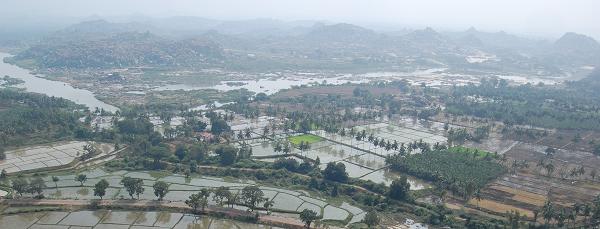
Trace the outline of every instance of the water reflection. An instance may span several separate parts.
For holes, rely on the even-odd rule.
[[[3,59],[12,55],[0,52],[0,75],[3,76],[7,75],[11,77],[20,79],[24,81],[24,83],[17,86],[24,88],[26,91],[44,94],[51,96],[64,98],[72,101],[78,104],[83,104],[92,110],[97,107],[109,111],[113,112],[118,110],[118,108],[96,99],[93,93],[87,90],[74,88],[68,84],[62,82],[49,80],[32,75],[29,70],[18,67],[18,66],[9,64],[4,62]]]

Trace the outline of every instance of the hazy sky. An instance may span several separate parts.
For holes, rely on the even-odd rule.
[[[556,37],[567,31],[579,32],[600,38],[600,0],[415,0],[411,1],[401,0],[211,0],[86,0],[0,0],[0,18],[28,17],[39,18],[52,16],[83,17],[94,15],[107,16],[138,14],[152,16],[196,16],[219,19],[237,19],[270,18],[289,20],[323,20],[364,24],[374,24],[408,26],[417,28],[427,26],[431,26],[437,29],[465,29],[471,26],[484,30],[493,31],[503,30],[515,33]]]

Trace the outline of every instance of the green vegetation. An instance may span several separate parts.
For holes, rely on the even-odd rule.
[[[262,190],[261,190],[256,186],[247,186],[242,189],[241,196],[241,198],[244,204],[252,211],[256,208],[258,204],[265,201],[264,194]]]
[[[293,144],[297,146],[298,144],[299,146],[301,142],[304,142],[310,144],[322,141],[323,139],[320,137],[315,135],[307,134],[302,134],[304,135],[300,135],[288,137],[288,140]]]
[[[75,176],[75,181],[80,182],[80,186],[83,186],[84,182],[87,180],[87,176],[84,174],[79,174]]]
[[[378,225],[380,221],[376,211],[372,210],[371,210],[369,211],[368,211],[364,218],[363,222],[369,227],[367,228],[372,228]]]
[[[137,196],[139,200],[139,195],[143,193],[144,191],[143,180],[139,178],[124,177],[121,181],[121,183],[127,191],[127,192],[132,199],[134,199],[133,195],[137,195]]]
[[[530,125],[549,128],[570,129],[600,130],[600,114],[598,104],[600,104],[600,95],[596,90],[588,89],[588,86],[577,83],[562,87],[537,85],[508,86],[505,81],[494,78],[488,80],[484,79],[480,85],[472,85],[452,88],[452,96],[444,96],[447,112],[456,115],[470,115],[482,118],[488,118],[501,121],[508,125]]]
[[[323,171],[323,175],[325,179],[333,181],[342,182],[346,182],[348,179],[348,174],[346,171],[345,166],[343,163],[339,162],[338,163],[334,162],[330,162]]]
[[[489,159],[482,159],[478,157],[472,157],[476,154],[456,153],[456,150],[434,150],[405,156],[395,155],[387,159],[387,163],[394,169],[399,171],[406,172],[417,177],[427,180],[434,181],[445,186],[451,190],[464,196],[469,197],[474,194],[476,190],[482,187],[505,172],[504,167],[488,158]]]
[[[393,181],[387,194],[387,196],[393,199],[400,200],[405,200],[409,199],[410,183],[409,184],[406,176],[401,176],[400,178]]]
[[[5,146],[17,146],[30,144],[43,143],[64,139],[81,138],[86,138],[90,136],[91,130],[84,125],[85,124],[77,120],[85,114],[78,112],[74,112],[74,110],[81,108],[68,100],[31,93],[27,93],[9,89],[0,89],[0,147]]]
[[[155,196],[157,196],[159,201],[163,201],[162,200],[166,195],[169,191],[169,186],[166,182],[162,181],[158,181],[153,184],[153,188]]]
[[[109,186],[109,184],[105,179],[101,179],[98,183],[96,183],[93,190],[94,192],[94,196],[98,196],[102,199],[106,194],[106,190]]]
[[[317,220],[318,219],[318,215],[315,211],[308,209],[304,209],[300,214],[300,219],[304,222],[306,227],[309,228],[313,221]]]
[[[489,158],[498,159],[498,155],[494,153],[492,153],[482,150],[470,148],[462,146],[453,146],[448,149],[448,151],[456,153],[465,154],[468,156],[471,155],[469,156],[475,157],[479,159],[484,159]]]

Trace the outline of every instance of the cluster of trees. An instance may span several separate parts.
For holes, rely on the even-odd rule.
[[[447,132],[447,137],[449,146],[455,144],[462,145],[465,141],[469,140],[477,142],[481,142],[481,140],[486,139],[489,135],[491,128],[490,126],[481,126],[476,128],[473,132],[469,132],[466,128],[457,128],[459,129],[450,128]]]
[[[76,137],[86,137],[86,133],[90,131],[78,119],[83,116],[83,112],[74,112],[74,110],[82,108],[67,100],[38,94],[24,92],[8,89],[0,89],[0,109],[0,128],[0,146],[17,146],[26,144],[44,142]]]
[[[22,177],[16,177],[18,178],[12,180],[11,183],[11,187],[19,196],[23,196],[24,193],[28,193],[32,195],[38,194],[34,197],[39,198],[43,198],[42,194],[44,189],[47,187],[44,180],[40,177],[36,177],[30,180],[28,180]]]
[[[293,97],[279,97],[271,99],[271,104],[294,104],[295,108],[302,108],[291,111],[277,107],[269,109],[270,116],[280,115],[285,117],[287,121],[285,125],[286,129],[292,129],[301,132],[306,132],[316,129],[321,129],[331,133],[336,133],[342,128],[344,123],[363,121],[401,113],[409,111],[402,110],[406,104],[406,107],[425,107],[431,103],[427,100],[419,103],[405,104],[411,102],[399,100],[397,96],[388,94],[374,95],[371,93],[369,88],[382,88],[380,87],[408,89],[408,87],[405,82],[398,81],[390,83],[376,83],[363,85],[354,89],[352,97],[343,96],[340,94],[331,94],[324,96],[309,94]],[[364,108],[364,111],[357,112],[353,110],[357,107]],[[417,98],[409,101],[421,101],[422,99]],[[343,109],[343,113],[339,112]]]
[[[348,181],[348,174],[346,171],[345,165],[343,163],[339,162],[329,162],[323,172],[323,177],[328,180],[333,181],[344,183]]]
[[[534,215],[533,222],[529,223],[534,226],[538,226],[537,220],[541,218],[544,222],[543,227],[556,227],[561,228],[565,227],[574,228],[592,228],[600,225],[600,195],[595,197],[592,201],[585,203],[576,203],[570,207],[563,207],[549,200],[540,208],[533,211]]]
[[[274,203],[273,201],[265,197],[263,192],[256,186],[247,186],[242,189],[241,194],[235,194],[230,191],[228,187],[220,187],[213,189],[202,188],[198,193],[190,195],[188,199],[184,202],[194,210],[196,213],[199,207],[203,212],[208,203],[208,198],[213,194],[213,200],[221,206],[227,204],[232,207],[236,204],[241,204],[248,207],[248,211],[253,211],[258,208],[261,203],[263,203],[262,207],[269,213]]]
[[[461,115],[470,115],[482,118],[488,118],[504,122],[506,126],[519,125],[530,125],[550,128],[600,130],[600,105],[600,94],[587,90],[580,90],[578,86],[570,85],[559,87],[539,85],[535,86],[529,84],[518,86],[509,86],[505,84],[495,84],[488,81],[483,82],[479,85],[471,85],[453,88],[452,96],[443,96],[446,105],[446,111],[452,114]]]
[[[386,159],[386,163],[390,165],[392,169],[407,173],[423,179],[436,182],[461,195],[469,199],[478,189],[505,172],[505,168],[495,161],[490,157],[481,158],[474,154],[459,153],[446,149],[440,150],[426,151],[419,154],[414,154],[403,156],[398,154],[391,156]]]
[[[296,159],[292,158],[282,158],[275,160],[275,161],[272,166],[275,169],[285,169],[289,171],[303,174],[307,174],[315,169],[318,169],[318,164],[313,165],[313,164],[306,160],[305,160],[301,163],[299,163]]]
[[[424,142],[422,139],[413,141],[406,145],[403,143],[399,144],[397,140],[392,141],[377,137],[372,133],[367,134],[366,130],[358,131],[352,128],[348,131],[343,128],[339,132],[340,136],[345,136],[349,135],[352,139],[356,139],[358,141],[367,141],[375,147],[380,147],[388,151],[394,151],[401,155],[404,155],[412,152],[418,149],[422,152],[432,150],[432,146],[428,143]],[[433,145],[433,149],[442,149],[446,146],[437,143]]]

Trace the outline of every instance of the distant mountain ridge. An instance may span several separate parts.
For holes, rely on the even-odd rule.
[[[153,65],[158,66],[169,66],[173,65],[184,66],[190,66],[213,63],[222,58],[222,48],[214,42],[200,39],[190,39],[175,41],[160,37],[148,32],[123,32],[114,34],[106,34],[100,37],[84,36],[80,39],[61,42],[55,40],[36,45],[20,53],[13,58],[17,61],[33,61],[41,67],[52,68],[101,68],[124,67]]]
[[[285,22],[269,19],[261,19],[242,21],[222,21],[191,17],[176,17],[167,19],[118,23],[96,20],[79,23],[51,34],[14,57],[14,61],[36,63],[39,67],[56,68],[121,67],[145,65],[166,66],[194,66],[233,67],[241,65],[246,69],[260,63],[262,69],[289,68],[398,68],[409,64],[413,67],[453,67],[459,69],[476,69],[480,71],[510,71],[532,74],[561,74],[562,69],[597,64],[599,45],[593,38],[569,32],[553,43],[546,41],[523,38],[503,32],[489,33],[472,28],[461,32],[440,32],[428,27],[420,30],[404,31],[397,33],[383,33],[348,23],[327,23],[311,21]],[[467,61],[478,57],[480,61]],[[492,62],[485,58],[493,58]]]

